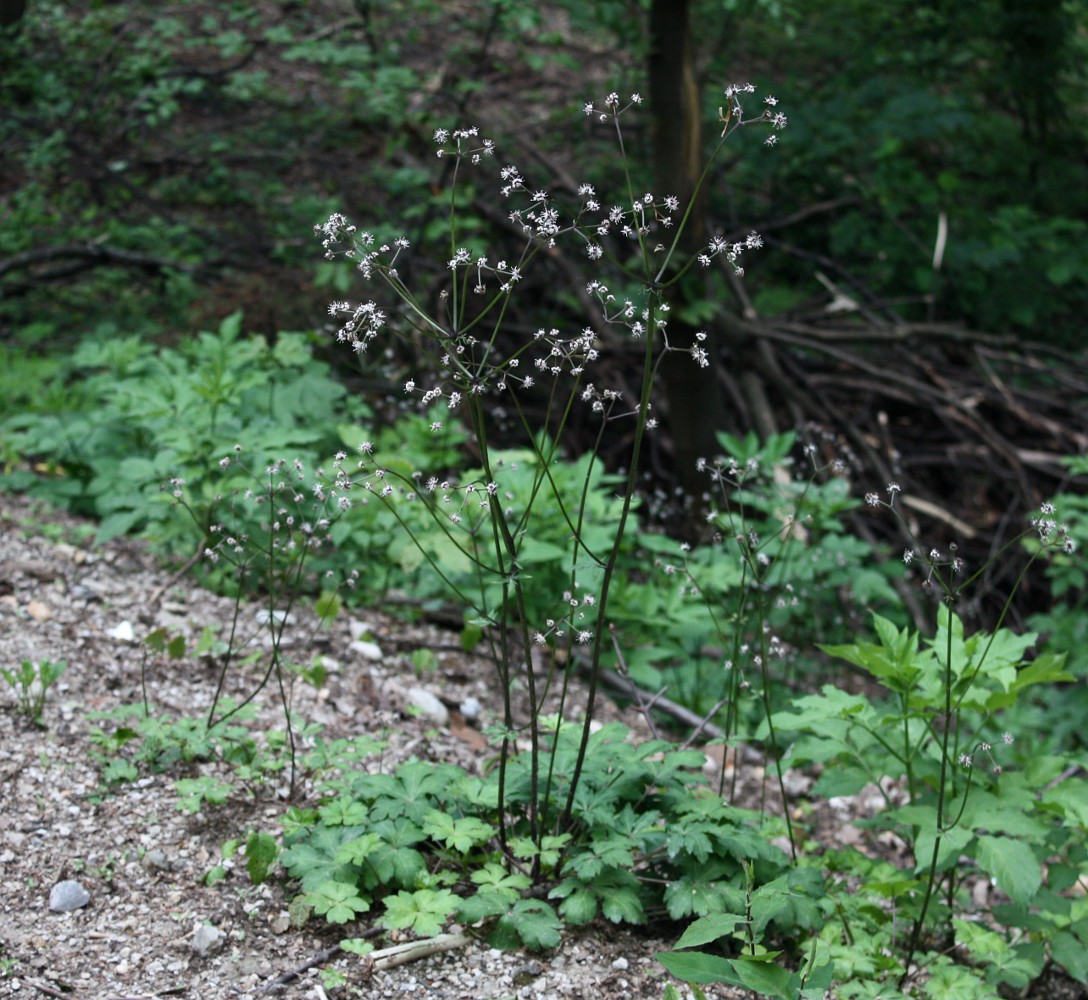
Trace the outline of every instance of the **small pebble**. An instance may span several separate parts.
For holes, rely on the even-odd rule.
[[[371,623],[361,620],[351,620],[349,623],[349,632],[352,640],[357,641],[374,635],[374,628]]]
[[[42,601],[32,599],[27,606],[27,611],[30,617],[37,621],[42,622],[49,620],[53,617],[52,609]]]
[[[153,848],[145,853],[141,859],[141,864],[147,872],[166,871],[171,867],[170,862],[165,852],[157,848]]]
[[[350,644],[349,649],[363,658],[372,661],[380,661],[383,657],[382,651],[379,645],[373,642],[361,640],[357,640]]]
[[[628,959],[621,957],[614,960],[611,965],[614,970],[621,971],[627,970],[629,966]]]
[[[407,700],[420,711],[423,716],[440,726],[446,725],[449,720],[449,713],[445,705],[432,693],[420,687],[412,687],[406,693]]]
[[[192,939],[192,950],[201,956],[205,956],[222,943],[223,933],[213,925],[203,924],[194,931]]]
[[[258,624],[266,625],[272,622],[278,625],[282,625],[286,624],[291,625],[295,624],[296,618],[285,610],[277,610],[259,609],[256,613],[255,617]]]
[[[132,623],[126,619],[114,627],[106,630],[106,634],[111,637],[126,642],[134,642],[135,634]]]
[[[56,884],[51,890],[49,900],[49,909],[54,912],[70,912],[86,906],[90,901],[91,897],[87,890],[76,880],[66,880]]]

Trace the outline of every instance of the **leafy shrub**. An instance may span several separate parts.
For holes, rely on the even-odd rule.
[[[169,552],[191,547],[190,534],[178,520],[161,488],[168,480],[184,481],[194,502],[204,506],[237,483],[223,482],[218,460],[239,445],[259,469],[285,448],[309,460],[334,446],[337,420],[365,415],[365,407],[347,398],[343,386],[331,379],[327,365],[313,358],[306,335],[283,333],[273,346],[260,337],[243,337],[241,313],[225,318],[216,334],[205,333],[174,348],[161,350],[137,337],[86,342],[52,376],[50,387],[24,411],[8,417],[0,427],[5,449],[26,464],[47,457],[52,474],[41,478],[25,468],[4,473],[0,486],[24,491],[100,519],[98,542],[126,532],[140,531]]]

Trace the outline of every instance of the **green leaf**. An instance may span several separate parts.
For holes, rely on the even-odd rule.
[[[276,840],[271,834],[254,832],[250,834],[246,844],[246,858],[247,870],[253,885],[259,885],[264,882],[271,867],[275,862],[279,854],[279,847]]]
[[[305,902],[319,915],[324,915],[329,923],[343,924],[354,918],[356,913],[369,911],[370,902],[358,894],[355,886],[344,882],[324,881],[313,890],[305,894]]]
[[[1050,939],[1051,954],[1055,962],[1060,966],[1073,978],[1083,984],[1088,985],[1088,948],[1084,941],[1065,931],[1059,931]]]
[[[657,958],[672,976],[687,983],[709,984],[724,983],[738,986],[743,985],[728,960],[721,957],[699,952],[670,952],[656,954]]]
[[[495,828],[472,815],[455,820],[449,814],[436,810],[432,810],[424,816],[423,829],[426,834],[461,854],[466,854],[476,846],[486,843],[497,832]]]
[[[716,941],[723,937],[732,935],[737,925],[746,923],[746,917],[735,914],[712,914],[695,920],[687,927],[681,937],[676,943],[676,948],[690,948]]]
[[[466,623],[461,632],[459,640],[461,647],[465,652],[469,653],[473,652],[483,638],[484,633],[481,627],[472,623]]]
[[[551,906],[540,900],[521,900],[498,922],[502,925],[513,926],[521,940],[526,946],[532,949],[552,948],[559,944],[562,925]]]
[[[336,591],[323,591],[319,597],[315,602],[315,613],[324,621],[330,620],[336,617],[340,612],[342,608],[342,602]]]
[[[1088,827],[1088,782],[1078,779],[1067,779],[1054,787],[1044,790],[1041,797],[1043,803],[1059,808],[1068,821],[1077,823],[1081,828]]]
[[[1006,837],[984,836],[979,838],[976,857],[979,864],[996,882],[998,887],[1015,902],[1026,904],[1032,900],[1042,884],[1042,870],[1034,853],[1026,843]]]
[[[938,870],[946,870],[957,863],[959,858],[974,836],[971,830],[961,826],[957,826],[945,831],[941,836],[937,859]],[[936,833],[935,826],[924,826],[915,838],[914,847],[916,862],[916,872],[920,872],[928,868],[932,861],[934,842]]]
[[[505,895],[510,895],[511,900],[518,897],[521,891],[531,888],[532,882],[528,875],[518,872],[507,872],[503,866],[494,862],[488,862],[481,868],[472,873],[471,880],[482,888]]]
[[[420,889],[413,892],[401,891],[385,900],[386,911],[379,923],[389,929],[409,929],[423,937],[432,937],[440,933],[445,922],[460,906],[462,900],[449,890]]]
[[[328,826],[352,826],[366,824],[368,817],[368,809],[363,803],[343,797],[339,797],[319,808],[319,815],[321,822]]]
[[[374,950],[374,944],[364,938],[347,938],[341,940],[339,943],[341,950],[345,952],[362,956],[367,954]]]
[[[361,867],[367,860],[371,853],[383,843],[381,838],[376,833],[370,832],[354,838],[342,844],[335,853],[334,858],[338,864],[351,864]]]
[[[1075,681],[1075,677],[1065,669],[1066,653],[1056,654],[1047,653],[1038,657],[1028,666],[1017,673],[1016,678],[1010,686],[1010,691],[1016,693],[1030,686],[1037,684],[1064,683]]]
[[[764,995],[779,1000],[792,1000],[788,988],[790,984],[790,975],[788,971],[769,961],[765,961],[758,958],[740,957],[730,961],[743,985]]]
[[[226,802],[232,790],[232,786],[224,781],[209,777],[203,777],[194,779],[178,779],[174,784],[179,796],[178,807],[186,812],[193,813],[197,812],[205,801],[212,805],[218,805]]]
[[[573,925],[585,925],[597,917],[598,907],[596,894],[586,888],[581,888],[569,894],[559,905],[559,912],[567,922]]]
[[[600,893],[602,913],[606,918],[615,923],[624,922],[634,924],[641,924],[645,919],[645,913],[640,899],[637,890],[630,887],[624,888],[609,888]]]

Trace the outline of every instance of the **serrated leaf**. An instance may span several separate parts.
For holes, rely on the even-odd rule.
[[[976,857],[979,864],[995,881],[998,887],[1016,903],[1029,903],[1042,885],[1042,871],[1038,861],[1030,847],[1025,842],[1006,837],[984,836],[979,838]]]
[[[583,888],[575,891],[562,900],[559,906],[559,912],[567,922],[573,925],[581,925],[589,923],[597,917],[598,907],[596,895],[588,889]]]
[[[359,895],[354,885],[342,882],[326,881],[317,886],[314,890],[306,894],[306,901],[318,915],[324,915],[328,922],[339,924],[345,923],[354,918],[356,913],[365,912],[370,909],[370,902]]]
[[[461,900],[449,890],[420,889],[413,892],[401,891],[385,900],[386,911],[380,922],[387,929],[410,929],[420,936],[432,937],[440,933],[445,922],[459,907]]]
[[[1079,940],[1073,935],[1064,931],[1058,931],[1051,939],[1051,954],[1055,962],[1060,966],[1073,978],[1083,984],[1088,985],[1088,949],[1083,941]]]
[[[292,899],[288,906],[288,915],[292,926],[296,928],[301,928],[310,918],[313,911],[312,907],[307,901],[305,895],[300,895]]]
[[[320,820],[327,826],[349,826],[362,825],[367,822],[369,811],[363,803],[342,797],[338,797],[320,808],[319,813]]]
[[[1077,779],[1068,779],[1043,791],[1041,798],[1044,803],[1058,807],[1067,819],[1083,827],[1088,825],[1088,782]]]
[[[551,906],[541,900],[521,900],[513,907],[508,915],[500,919],[499,923],[509,922],[516,930],[522,942],[531,949],[539,949],[555,947],[559,944],[562,925]]]
[[[1052,654],[1048,653],[1039,656],[1028,666],[1018,672],[1014,681],[1010,686],[1010,692],[1017,693],[1029,686],[1042,683],[1064,683],[1074,681],[1075,677],[1065,669],[1066,653]]]
[[[533,881],[526,875],[519,872],[508,872],[500,864],[493,862],[488,862],[480,869],[472,873],[471,880],[483,889],[497,892],[501,894],[511,894],[512,898],[518,896],[521,891],[531,887]]]
[[[471,925],[491,917],[499,916],[508,912],[512,904],[510,900],[497,893],[488,891],[481,891],[473,896],[461,899],[457,910],[460,920]]]
[[[475,847],[488,841],[496,832],[495,828],[473,816],[463,817],[455,820],[450,815],[439,810],[431,810],[424,816],[423,829],[426,834],[461,854],[466,854]]]
[[[945,831],[941,838],[937,860],[938,870],[945,870],[954,865],[973,838],[972,831],[964,827],[958,826]],[[935,833],[934,826],[927,826],[922,828],[915,839],[914,850],[916,861],[916,872],[924,871],[929,867],[932,861]]]
[[[357,866],[362,866],[369,856],[382,842],[380,837],[373,833],[367,833],[343,843],[337,850],[333,859],[339,864],[353,864]]]
[[[367,954],[374,950],[374,944],[363,938],[348,938],[340,940],[339,945],[342,951],[362,956]]]
[[[601,909],[604,916],[614,923],[621,923],[641,924],[645,919],[645,914],[639,895],[634,889],[629,888],[609,889],[601,894]]]

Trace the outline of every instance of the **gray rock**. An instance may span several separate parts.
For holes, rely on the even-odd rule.
[[[223,932],[213,925],[209,924],[202,924],[193,934],[191,943],[193,951],[204,957],[221,946],[224,937]]]
[[[58,883],[51,890],[49,900],[49,909],[54,912],[70,912],[86,906],[91,900],[90,893],[76,880],[66,880]]]
[[[159,871],[169,871],[172,866],[170,861],[165,852],[157,848],[152,848],[145,853],[141,859],[141,863],[145,870],[152,873]]]

